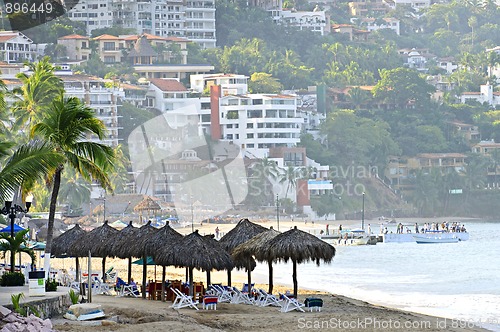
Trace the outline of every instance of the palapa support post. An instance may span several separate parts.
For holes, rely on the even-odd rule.
[[[132,283],[131,282],[132,276],[132,259],[130,256],[128,259],[128,276],[127,274],[128,280],[128,284]]]
[[[272,294],[273,290],[273,271],[272,260],[268,260],[268,268],[269,280],[269,284],[268,293],[271,294]]]
[[[252,282],[251,275],[251,265],[252,264],[248,263],[246,268],[247,272],[247,277],[248,286],[247,288],[249,296],[251,293],[251,280]]]
[[[211,285],[211,272],[212,271],[208,270],[206,272],[207,288]]]
[[[142,258],[143,260],[143,265],[142,284],[142,298],[145,299],[146,299],[146,291],[147,273],[147,256],[145,252]]]
[[[297,263],[295,259],[292,259],[293,267],[293,272],[292,276],[293,280],[293,285],[294,289],[293,290],[294,298],[297,299],[298,291],[297,273]]]
[[[76,282],[79,282],[80,280],[80,270],[79,257],[75,257],[75,278]]]
[[[188,268],[189,272],[189,296],[192,297],[194,296],[194,290],[193,273],[193,267],[190,267]]]
[[[102,281],[105,282],[106,282],[106,257],[103,257],[102,260]]]
[[[228,286],[232,286],[231,283],[231,269],[230,269],[228,270],[227,271],[227,280],[228,280],[227,282]]]
[[[91,252],[89,249],[88,258],[88,284],[87,297],[88,303],[91,303],[92,301],[92,280],[91,276],[92,272],[91,263]]]
[[[162,286],[161,291],[162,289],[161,296],[161,301],[164,302],[165,302],[165,291],[166,273],[166,267],[164,266],[162,266]]]

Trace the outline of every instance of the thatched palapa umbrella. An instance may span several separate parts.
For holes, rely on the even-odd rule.
[[[151,240],[154,234],[156,234],[159,230],[151,225],[151,221],[148,221],[145,225],[141,226],[133,239],[131,243],[129,243],[130,247],[130,253],[132,257],[137,257],[143,259],[143,267],[142,290],[143,288],[142,296],[145,300],[146,296],[145,289],[146,289],[147,275],[147,258],[150,254],[147,250],[148,244]]]
[[[170,226],[168,222],[165,226],[159,229],[156,233],[152,235],[149,241],[145,244],[147,252],[151,254],[154,261],[159,253],[164,250],[169,250],[169,247],[173,245],[178,241],[184,237],[172,228]],[[164,295],[165,295],[166,266],[164,264],[162,267],[162,295],[161,300],[165,301]]]
[[[155,257],[155,261],[161,265],[174,265],[180,267],[188,267],[190,287],[190,295],[193,296],[193,269],[199,269],[207,271],[214,269],[216,270],[233,269],[233,262],[229,253],[220,246],[216,246],[213,242],[208,240],[199,234],[197,230],[192,233],[183,237],[173,245],[169,246],[168,250],[163,250]]]
[[[91,255],[97,257],[102,257],[102,275],[104,279],[106,270],[105,265],[106,257],[113,257],[112,246],[112,240],[115,239],[119,231],[108,225],[108,221],[106,219],[103,225],[94,229],[88,233],[78,241],[73,244],[72,249],[78,256],[83,257],[87,256],[90,250]],[[90,276],[91,271],[89,271]]]
[[[134,207],[134,211],[139,212],[142,216],[142,214],[145,210],[148,216],[148,212],[162,211],[160,205],[156,202],[151,198],[152,197],[147,196],[145,198]]]
[[[250,257],[255,257],[256,260],[261,261],[267,261],[269,269],[269,286],[268,293],[272,294],[273,290],[273,273],[272,260],[269,260],[267,256],[267,249],[269,246],[269,242],[282,232],[275,231],[272,226],[270,229],[263,232],[255,236],[248,241],[244,243],[239,245],[234,249],[232,254],[233,260],[238,260],[236,261],[247,259]]]
[[[56,257],[73,256],[75,257],[76,268],[76,281],[79,281],[79,274],[80,276],[79,267],[79,258],[75,251],[72,250],[73,244],[78,241],[85,236],[87,232],[81,228],[77,223],[76,225],[59,236],[54,238],[52,246],[51,254]]]
[[[131,220],[128,225],[117,233],[114,239],[112,239],[111,249],[112,255],[122,259],[128,259],[128,283],[132,282],[131,281],[131,263],[133,255],[131,249],[131,243],[136,239],[139,228],[133,226]]]
[[[327,263],[331,262],[335,254],[335,248],[329,244],[320,239],[315,236],[300,230],[296,226],[290,230],[278,235],[268,242],[268,248],[262,250],[262,255],[267,258],[267,260],[275,261],[282,260],[286,262],[291,259],[293,266],[293,272],[294,296],[296,299],[298,290],[297,281],[297,264],[313,260],[319,265],[321,259]]]
[[[254,237],[254,236],[267,230],[266,228],[257,224],[251,222],[247,219],[241,219],[235,227],[222,237],[219,241],[223,247],[225,249],[230,253],[239,245],[249,240]],[[248,278],[249,282],[249,291],[251,286],[251,266],[248,266],[247,271]],[[231,286],[231,272],[232,271],[228,270],[228,285]]]

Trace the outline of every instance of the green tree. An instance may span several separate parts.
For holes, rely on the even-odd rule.
[[[435,88],[429,84],[414,70],[403,68],[399,68],[391,70],[381,70],[380,74],[381,78],[373,89],[374,96],[387,103],[394,104],[398,108],[406,108],[413,104],[419,109],[427,105],[430,100],[430,94],[435,91]]]
[[[295,167],[296,166],[288,165],[288,167],[286,168],[281,172],[279,182],[282,183],[286,182],[288,184],[287,185],[284,198],[286,199],[288,194],[289,190],[295,188],[297,184],[297,179],[300,178],[300,170]]]
[[[36,257],[33,250],[26,247],[26,241],[25,237],[28,232],[29,234],[29,229],[28,229],[17,232],[12,238],[10,233],[0,233],[0,251],[2,251],[5,258],[5,253],[10,250],[10,266],[13,267],[15,266],[15,253],[27,253],[31,258],[33,263],[36,259]]]
[[[252,74],[248,83],[248,88],[250,93],[280,93],[283,88],[279,81],[270,74],[261,72],[257,73]]]
[[[100,143],[87,140],[88,135],[93,135],[102,140],[105,136],[105,127],[101,120],[97,119],[93,111],[82,103],[79,99],[74,97],[65,99],[62,92],[44,113],[43,119],[31,128],[31,137],[40,137],[51,147],[53,151],[61,156],[63,160],[57,167],[53,169],[51,199],[50,203],[44,267],[47,272],[50,268],[50,255],[52,243],[55,212],[61,184],[61,176],[65,167],[74,168],[84,179],[98,181],[105,190],[110,189],[111,185],[106,173],[113,168],[114,158],[113,149]]]
[[[62,80],[54,74],[55,68],[50,62],[49,57],[45,57],[37,63],[27,63],[29,70],[33,73],[29,74],[22,72],[15,76],[20,80],[22,85],[18,88],[13,89],[13,93],[16,99],[13,104],[12,111],[13,115],[16,119],[15,128],[22,128],[26,125],[30,126],[35,122],[39,120],[43,114],[42,110],[48,107],[53,100],[57,96],[63,91],[64,87]]]

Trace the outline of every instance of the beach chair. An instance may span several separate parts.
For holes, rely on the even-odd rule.
[[[171,287],[172,292],[176,295],[176,297],[171,307],[174,309],[179,309],[188,307],[191,308],[198,310],[197,304],[200,302],[196,301],[193,301],[192,297],[189,296],[182,293],[177,289]]]
[[[319,298],[317,298],[309,297],[308,299],[307,297],[304,303],[306,308],[308,308],[311,313],[313,310],[320,311],[323,305],[323,300]]]
[[[211,285],[211,289],[210,294],[215,295],[218,297],[218,302],[221,303],[227,303],[231,302],[233,295],[232,290],[229,289],[223,286],[217,285]]]
[[[251,305],[255,304],[255,299],[248,294],[249,293],[244,293],[239,290],[235,287],[232,288],[233,294],[233,295],[230,303],[237,304],[241,304],[241,303],[245,304],[249,304]]]
[[[137,298],[139,296],[139,292],[136,285],[132,285],[126,284],[125,285],[121,285],[120,291],[119,292],[118,297],[132,296]]]
[[[283,312],[289,312],[295,310],[302,312],[306,312],[301,308],[305,306],[305,304],[299,302],[294,298],[290,298],[285,294],[280,293],[280,297],[284,300],[283,301],[280,311]]]
[[[217,296],[209,295],[205,295],[204,297],[203,295],[203,300],[202,305],[204,310],[213,309],[213,310],[217,310],[218,297]]]
[[[281,307],[281,303],[279,299],[274,295],[272,294],[268,294],[265,290],[261,289],[257,289],[258,297],[256,304],[261,307],[270,306],[274,306]]]

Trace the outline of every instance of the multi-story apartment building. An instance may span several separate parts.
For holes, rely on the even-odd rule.
[[[58,38],[57,43],[59,45],[63,45],[66,49],[66,56],[68,60],[72,61],[85,60],[89,59],[91,51],[90,46],[90,38],[76,34],[72,34]]]
[[[113,12],[111,7],[112,3],[112,0],[80,0],[67,14],[69,19],[84,23],[87,29],[87,36],[91,35],[92,30],[102,28],[107,28],[113,26]]]
[[[211,0],[189,0],[185,1],[175,0],[81,0],[68,14],[69,18],[86,24],[89,36],[93,29],[115,26],[134,29],[139,34],[146,33],[164,37],[173,36],[181,37],[197,43],[203,48],[214,48],[216,44],[215,13],[215,2]]]
[[[0,60],[10,64],[11,63],[21,63],[26,60],[31,62],[35,57],[35,48],[33,44],[33,41],[22,33],[17,31],[0,31]]]
[[[121,128],[118,123],[118,111],[119,103],[118,98],[123,95],[123,89],[112,87],[107,87],[104,80],[100,78],[92,76],[80,74],[74,74],[70,71],[63,73],[57,73],[64,83],[65,92],[65,96],[72,97],[77,97],[94,110],[96,117],[103,121],[107,130],[107,137],[102,142],[111,146],[119,145],[118,132]]]
[[[69,70],[58,70],[54,74],[63,81],[65,92],[65,97],[77,97],[94,111],[97,118],[103,121],[107,131],[107,137],[103,140],[98,141],[111,146],[117,146],[119,142],[118,135],[118,131],[121,129],[118,124],[118,111],[119,103],[118,99],[123,96],[123,89],[116,87],[107,87],[104,79],[92,76],[80,74],[75,74]],[[29,75],[25,67],[15,66],[11,66],[11,70],[7,75],[1,74],[0,77],[5,83],[9,91],[21,86],[20,80],[15,77],[15,71],[20,72],[24,72]],[[11,104],[14,100],[9,97],[5,100]],[[88,137],[96,141],[97,137]],[[3,69],[8,69],[4,65]]]
[[[283,24],[296,27],[302,30],[310,30],[319,34],[324,35],[330,33],[330,16],[324,11],[319,10],[317,6],[314,11],[306,11],[286,10],[276,9],[270,10],[273,16],[274,21],[279,24]]]

